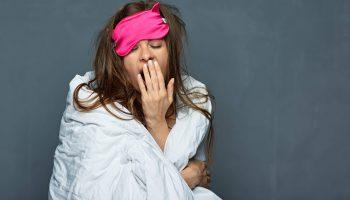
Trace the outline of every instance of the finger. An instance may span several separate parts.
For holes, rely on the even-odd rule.
[[[191,162],[193,162],[193,166],[194,165],[199,169],[201,173],[204,173],[203,161],[195,159]],[[170,81],[169,82],[170,84]]]
[[[207,162],[204,161],[204,167],[207,168]]]
[[[159,88],[161,91],[165,90],[165,86],[164,79],[161,69],[157,61],[154,61],[154,63],[157,75]]]
[[[152,60],[149,60],[148,63],[151,76],[151,79],[154,91],[157,92],[159,91],[159,88],[157,75],[156,73],[154,64]]]
[[[167,88],[168,97],[169,103],[172,103],[173,102],[173,98],[174,84],[174,78],[172,78],[169,82]]]
[[[206,188],[209,188],[210,181],[208,177],[206,177],[202,179],[202,184],[201,185]]]
[[[209,179],[210,178],[206,177],[205,182],[205,187],[208,187],[209,185]]]
[[[150,76],[148,68],[146,64],[144,64],[143,71],[146,83],[147,89],[149,91],[153,91],[153,87],[152,85]]]
[[[210,176],[206,176],[206,182],[208,186],[209,184],[211,181],[211,180]]]
[[[202,173],[205,174],[206,167],[205,166],[205,162],[200,160],[198,160],[198,161],[200,165],[199,165]]]
[[[202,165],[203,169],[206,169],[206,162],[204,161],[202,161]]]
[[[209,183],[210,181],[208,177],[203,177],[200,183],[200,186],[208,188],[209,187]]]
[[[143,96],[147,95],[146,87],[145,87],[141,74],[138,74],[137,76],[137,80],[141,93],[142,97]]]

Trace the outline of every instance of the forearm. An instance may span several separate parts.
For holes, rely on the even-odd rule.
[[[163,151],[168,135],[170,131],[167,124],[166,120],[165,119],[163,120],[155,120],[147,122],[147,128],[157,143],[161,149]]]

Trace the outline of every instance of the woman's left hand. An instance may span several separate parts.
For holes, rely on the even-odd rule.
[[[199,160],[194,159],[190,159],[187,165],[180,173],[190,188],[193,189],[197,186],[200,186],[208,188],[209,187],[210,179],[210,174],[208,174],[207,166],[206,162]]]
[[[143,72],[145,79],[146,87],[143,80],[140,74],[138,74],[138,83],[141,93],[142,106],[145,118],[147,124],[154,124],[159,123],[165,121],[165,115],[169,107],[173,101],[174,77],[170,80],[166,89],[165,87],[164,78],[159,65],[157,61],[148,60],[148,68],[145,63],[143,67]]]

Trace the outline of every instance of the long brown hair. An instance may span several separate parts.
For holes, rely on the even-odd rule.
[[[115,109],[126,114],[139,121],[146,126],[142,105],[140,101],[140,94],[132,85],[128,79],[126,71],[123,65],[123,57],[118,56],[113,50],[113,41],[111,38],[111,32],[120,20],[135,13],[150,9],[154,5],[154,1],[138,1],[125,4],[112,16],[108,20],[103,29],[99,32],[94,44],[95,49],[93,62],[94,78],[87,83],[80,84],[74,91],[73,97],[75,105],[81,111],[86,112],[102,106],[111,114],[119,119],[126,120],[116,115],[109,110],[106,105],[109,104]],[[181,74],[188,74],[184,57],[184,42],[188,44],[185,24],[181,19],[179,10],[175,6],[163,3],[160,3],[160,14],[165,17],[170,27],[170,31],[164,38],[167,46],[169,58],[168,63],[169,68],[168,73],[165,77],[167,84],[171,77],[175,77],[174,88],[174,101],[170,106],[166,114],[167,119],[174,114],[177,114],[177,110],[184,106],[188,106],[202,113],[209,121],[209,127],[208,134],[206,138],[206,154],[208,165],[212,163],[213,131],[213,114],[195,104],[192,98],[205,98],[205,103],[209,99],[214,103],[214,96],[210,93],[208,88],[204,88],[206,92],[193,91],[199,87],[185,89]],[[83,101],[79,100],[78,95],[79,91],[84,85],[97,94],[92,99]],[[127,108],[130,113],[125,112],[117,107],[113,102],[117,102]],[[178,101],[176,93],[183,103],[181,107],[176,106]]]

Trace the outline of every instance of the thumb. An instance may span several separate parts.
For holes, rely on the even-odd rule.
[[[170,104],[173,102],[173,98],[174,84],[174,78],[172,78],[169,82],[167,86],[168,99]]]

